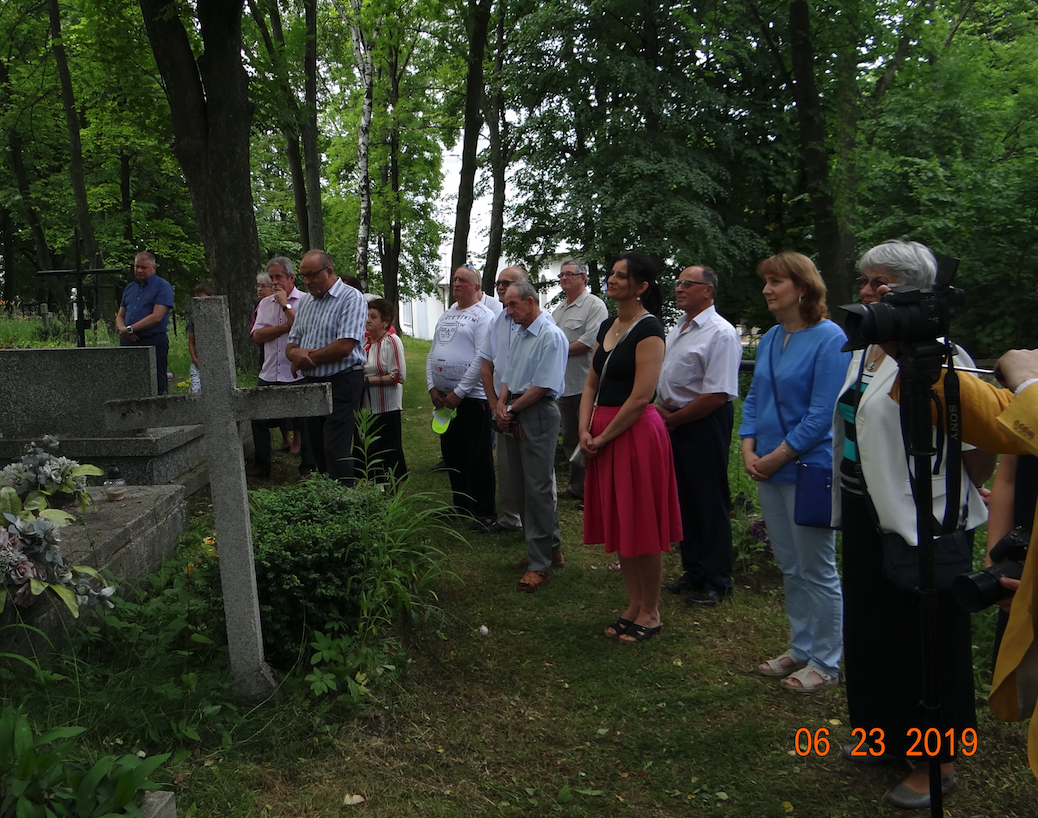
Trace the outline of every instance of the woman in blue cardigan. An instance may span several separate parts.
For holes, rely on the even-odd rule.
[[[761,674],[782,679],[783,686],[792,692],[811,693],[838,684],[842,636],[842,595],[835,557],[835,532],[829,529],[797,525],[794,521],[796,463],[832,467],[832,415],[850,356],[840,351],[846,339],[841,328],[828,319],[824,282],[812,261],[799,253],[784,252],[760,262],[757,272],[765,281],[763,292],[769,309],[779,322],[759,342],[752,385],[744,405],[741,427],[742,455],[746,471],[758,484],[760,502],[776,561],[783,575],[787,617],[790,623],[790,649],[758,667]]]

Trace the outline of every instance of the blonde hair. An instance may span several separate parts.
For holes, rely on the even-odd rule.
[[[762,278],[771,275],[783,276],[791,279],[796,286],[805,289],[799,304],[800,315],[809,327],[829,317],[826,301],[826,286],[819,271],[811,260],[803,254],[787,251],[775,255],[760,262],[757,268],[757,274]]]

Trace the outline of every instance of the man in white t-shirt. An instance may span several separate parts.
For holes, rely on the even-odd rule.
[[[447,408],[456,410],[456,415],[441,437],[441,452],[450,477],[455,508],[472,515],[482,528],[488,529],[496,521],[495,504],[496,488],[492,453],[491,414],[481,380],[481,359],[478,353],[483,346],[493,313],[481,303],[480,275],[469,267],[459,267],[453,275],[453,292],[456,302],[438,319],[426,365],[427,386],[434,409]]]

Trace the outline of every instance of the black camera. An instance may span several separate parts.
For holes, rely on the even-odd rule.
[[[952,582],[952,591],[960,605],[970,612],[975,613],[1011,595],[1012,592],[1002,586],[999,581],[1002,577],[1017,579],[1021,578],[1030,540],[1030,532],[1018,526],[1001,538],[992,548],[989,555],[993,565],[986,569],[956,576]]]
[[[946,336],[957,307],[964,305],[964,291],[952,286],[959,260],[945,257],[939,260],[934,290],[922,291],[912,287],[896,287],[882,297],[880,302],[872,305],[856,304],[842,305],[841,309],[848,313],[845,328],[848,338],[841,351],[852,351],[865,348],[870,344],[880,344],[890,342],[910,342],[930,340]]]

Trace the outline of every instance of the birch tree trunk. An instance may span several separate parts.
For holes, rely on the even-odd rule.
[[[369,166],[370,140],[374,84],[374,69],[372,49],[378,31],[368,39],[362,26],[362,0],[349,0],[349,11],[345,12],[337,3],[333,3],[349,27],[353,46],[355,62],[363,93],[362,109],[358,130],[358,147],[357,160],[358,192],[360,208],[355,270],[355,274],[367,290],[367,281],[371,218],[371,192]]]

